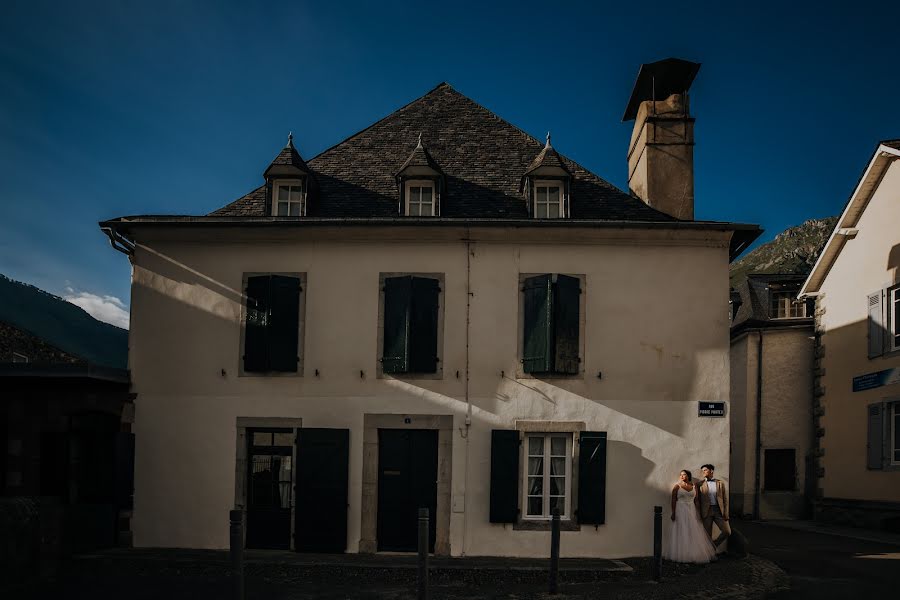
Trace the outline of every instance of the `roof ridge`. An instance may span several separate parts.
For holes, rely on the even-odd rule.
[[[323,150],[308,160],[307,163],[311,162],[335,148],[359,136],[382,123],[388,119],[408,109],[436,92],[440,90],[447,89],[458,93],[447,81],[443,81],[421,96],[411,101],[364,128]]]

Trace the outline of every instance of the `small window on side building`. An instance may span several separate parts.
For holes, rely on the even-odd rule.
[[[534,208],[533,213],[536,218],[559,218],[564,217],[564,185],[562,181],[536,181],[534,188]]]
[[[772,319],[802,318],[806,317],[806,302],[798,302],[793,292],[773,292],[770,292],[770,315]]]
[[[306,216],[306,199],[307,195],[304,180],[297,180],[295,181],[279,181],[274,184],[274,212],[275,216],[290,216],[297,217]]]
[[[765,465],[764,470],[764,491],[794,491],[796,487],[796,449],[766,449],[764,456]]]

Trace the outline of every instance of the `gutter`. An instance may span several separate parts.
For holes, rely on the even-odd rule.
[[[124,237],[114,228],[110,226],[104,226],[101,222],[101,230],[106,234],[110,241],[110,244],[113,249],[123,253],[130,257],[134,255],[135,245],[133,241]]]
[[[756,411],[755,452],[755,470],[754,497],[753,520],[760,520],[761,480],[761,471],[760,467],[761,449],[762,397],[762,382],[763,338],[762,331],[758,329],[757,368]]]

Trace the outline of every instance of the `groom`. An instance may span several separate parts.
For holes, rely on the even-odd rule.
[[[714,465],[706,464],[700,468],[704,478],[699,488],[699,504],[700,516],[708,535],[712,538],[712,524],[715,523],[720,531],[719,537],[712,541],[716,548],[730,536],[731,530],[729,525],[728,500],[728,494],[724,481],[714,478]]]

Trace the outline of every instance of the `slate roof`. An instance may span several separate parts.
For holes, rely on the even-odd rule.
[[[528,218],[528,208],[520,189],[521,179],[543,147],[542,143],[455,90],[443,82],[425,95],[308,161],[308,167],[316,179],[318,196],[310,205],[309,217],[370,218],[397,216],[398,191],[395,176],[406,157],[412,154],[420,133],[427,141],[430,155],[444,173],[446,187],[441,204],[441,217],[473,218]],[[629,195],[562,155],[557,158],[572,175],[571,219],[671,222],[675,219],[648,206],[640,200]],[[215,216],[266,216],[264,186],[211,213]]]
[[[398,174],[410,167],[427,167],[442,174],[442,171],[439,166],[434,160],[428,151],[423,145],[420,137],[417,146],[402,165],[396,171]]]
[[[732,290],[731,301],[740,303],[731,324],[731,334],[733,338],[747,328],[790,327],[801,325],[812,325],[811,313],[812,303],[808,303],[807,312],[810,316],[805,318],[781,319],[774,319],[770,317],[769,302],[769,284],[779,284],[786,287],[784,291],[792,291],[797,292],[805,279],[805,274],[750,274],[745,281]]]
[[[304,171],[310,170],[307,165],[300,155],[293,144],[293,137],[291,133],[289,137],[287,145],[281,150],[266,170],[266,175],[273,166],[291,166],[296,167]]]
[[[539,168],[544,167],[558,167],[568,172],[568,168],[563,160],[555,149],[550,143],[550,137],[548,132],[546,145],[544,147],[527,168],[524,174],[528,174]]]

